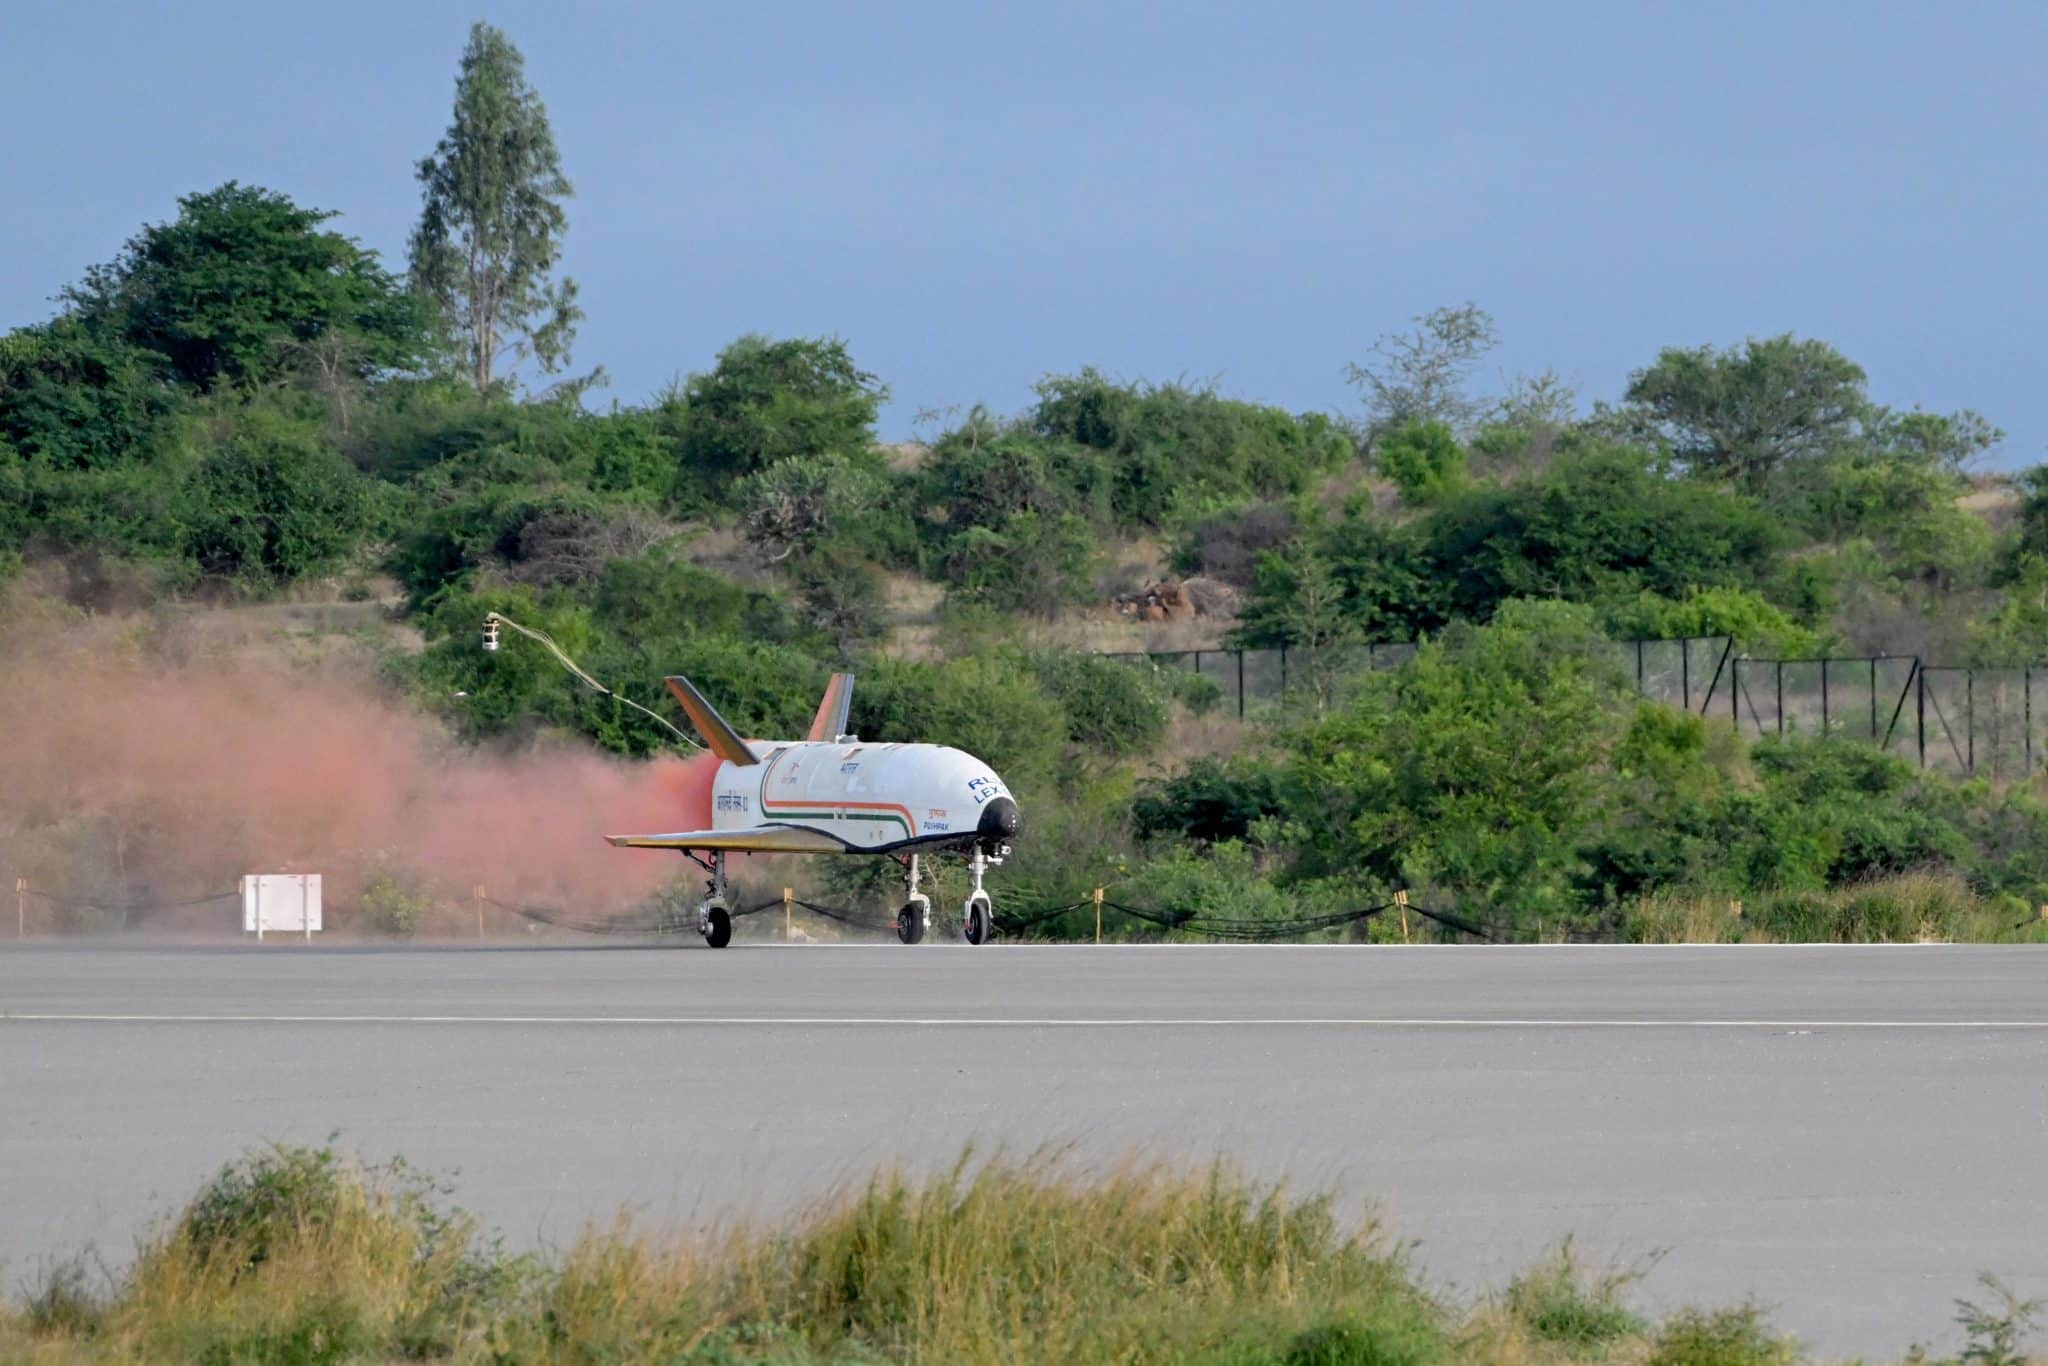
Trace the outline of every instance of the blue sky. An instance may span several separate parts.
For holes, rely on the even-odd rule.
[[[1658,348],[1790,331],[1829,339],[1868,369],[1879,401],[1982,411],[2009,432],[2000,465],[2048,460],[2048,396],[2038,358],[2048,194],[2048,4],[2034,3],[1382,4],[792,4],[86,3],[0,12],[0,110],[10,131],[0,162],[0,326],[47,317],[49,296],[186,193],[236,177],[344,213],[339,225],[399,264],[419,200],[411,169],[445,128],[456,61],[472,18],[501,24],[525,52],[577,189],[566,256],[589,313],[575,358],[611,372],[610,398],[637,402],[744,331],[841,335],[892,390],[883,435],[907,436],[916,410],[980,401],[1014,411],[1039,375],[1094,364],[1121,377],[1213,379],[1224,391],[1297,409],[1356,407],[1340,373],[1380,333],[1437,304],[1473,299],[1496,314],[1504,343],[1478,376],[1482,387],[1552,365],[1588,400],[1613,397]]]

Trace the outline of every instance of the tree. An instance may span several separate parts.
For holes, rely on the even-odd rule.
[[[1871,409],[1864,391],[1865,371],[1823,342],[1785,334],[1718,351],[1710,347],[1664,349],[1653,365],[1632,375],[1625,397],[1640,418],[1693,473],[1761,486],[1786,462],[1824,453],[1856,438]]]
[[[735,500],[742,510],[741,531],[746,538],[764,552],[769,563],[778,563],[810,550],[850,519],[879,500],[886,491],[882,480],[874,471],[835,454],[815,457],[798,456],[767,467],[739,482]]]
[[[1573,908],[1574,841],[1596,824],[1609,795],[1596,780],[1617,717],[1613,704],[1624,688],[1584,607],[1552,602],[1509,603],[1488,627],[1462,625],[1423,645],[1405,668],[1368,675],[1357,697],[1327,718],[1288,737],[1287,828],[1307,874],[1364,876],[1384,885],[1447,889],[1464,906],[1519,918]]]
[[[472,27],[457,78],[453,121],[433,154],[417,165],[425,205],[410,245],[414,287],[436,303],[455,332],[464,370],[478,391],[493,387],[503,355],[530,356],[550,375],[568,363],[576,323],[582,317],[572,279],[551,283],[567,221],[562,201],[572,196],[542,101],[525,80],[523,57],[501,30],[480,21]]]
[[[377,255],[343,234],[321,228],[335,213],[300,207],[284,194],[234,182],[180,199],[177,219],[144,228],[111,263],[92,268],[61,296],[71,317],[104,345],[124,345],[163,356],[176,380],[198,391],[266,375],[278,368],[284,350],[324,342],[337,367],[356,377],[417,367],[426,353],[428,337],[420,307],[380,264]]]
[[[1433,502],[1457,491],[1465,481],[1466,456],[1449,427],[1440,421],[1412,420],[1384,436],[1376,458],[1380,470],[1396,484],[1404,501],[1417,506]]]
[[[184,397],[169,381],[161,356],[97,334],[74,317],[60,317],[48,323],[19,329],[0,337],[0,439],[25,460],[52,471],[105,469],[146,457]]]
[[[1472,302],[1459,306],[1439,308],[1414,319],[1413,332],[1383,334],[1370,349],[1371,361],[1346,365],[1346,379],[1366,396],[1367,437],[1375,441],[1384,433],[1412,421],[1437,421],[1457,429],[1471,424],[1483,407],[1463,392],[1464,381],[1472,365],[1498,343],[1492,315]]]
[[[263,587],[327,570],[341,561],[355,546],[368,520],[368,488],[353,466],[325,442],[318,427],[264,405],[254,405],[224,419],[190,480],[185,517],[185,550],[206,573]]]
[[[1296,668],[1308,681],[1313,708],[1320,716],[1334,695],[1339,679],[1357,666],[1358,646],[1368,638],[1360,613],[1346,598],[1346,585],[1317,546],[1305,536],[1282,551],[1266,551],[1258,557],[1241,624],[1231,643],[1236,648],[1277,646],[1295,651]]]
[[[797,456],[865,456],[870,448],[879,403],[888,395],[875,376],[856,367],[844,342],[837,339],[773,339],[749,333],[720,351],[714,370],[688,379],[679,413],[679,440],[683,479],[711,483],[744,476]]]

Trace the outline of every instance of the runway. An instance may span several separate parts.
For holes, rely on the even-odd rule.
[[[1646,1305],[1760,1298],[1823,1354],[1897,1357],[1915,1340],[1952,1350],[1951,1304],[1984,1268],[2037,1295],[2048,1283],[2048,950],[2027,947],[1713,948],[958,947],[488,949],[0,947],[0,1253],[10,1289],[42,1258],[93,1243],[118,1262],[147,1218],[168,1212],[225,1158],[260,1140],[325,1141],[458,1173],[459,1198],[520,1246],[562,1241],[625,1204],[669,1223],[781,1209],[885,1162],[944,1163],[967,1143],[1022,1151],[1056,1143],[1087,1163],[1143,1152],[1198,1161],[1220,1153],[1263,1173],[1370,1202],[1438,1283],[1493,1289],[1568,1233],[1582,1255],[1625,1264],[1666,1249],[1643,1285]]]

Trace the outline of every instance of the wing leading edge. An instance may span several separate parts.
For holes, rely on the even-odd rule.
[[[660,834],[606,836],[608,843],[616,847],[735,852],[791,853],[839,853],[847,848],[842,842],[825,833],[801,827],[774,825],[728,830],[705,830]]]

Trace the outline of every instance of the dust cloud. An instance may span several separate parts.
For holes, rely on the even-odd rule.
[[[29,879],[31,930],[236,929],[236,904],[170,905],[235,888],[245,872],[320,872],[332,924],[365,916],[365,890],[403,897],[424,932],[473,922],[472,886],[482,884],[493,899],[559,907],[593,920],[633,908],[685,870],[673,854],[610,848],[603,835],[709,826],[709,785],[716,761],[704,756],[629,763],[563,740],[495,753],[458,743],[440,724],[378,685],[363,665],[306,668],[275,658],[228,657],[177,662],[106,631],[0,631],[0,875]]]

